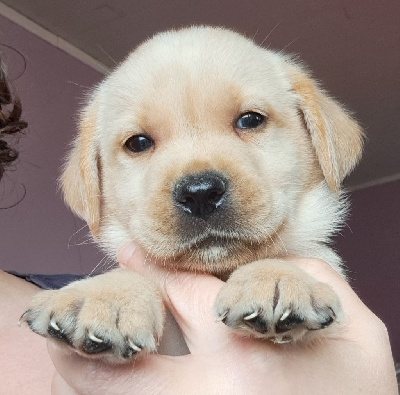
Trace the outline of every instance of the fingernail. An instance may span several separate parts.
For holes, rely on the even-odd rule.
[[[126,265],[133,256],[137,246],[135,243],[131,242],[125,246],[121,249],[117,255],[118,255],[118,259],[121,267],[126,267]]]

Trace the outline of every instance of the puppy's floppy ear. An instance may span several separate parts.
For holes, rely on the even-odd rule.
[[[308,74],[298,66],[289,61],[291,82],[293,90],[297,93],[299,100],[299,109],[301,112],[306,126],[309,132],[323,173],[327,183],[333,191],[339,192],[341,182],[353,169],[361,157],[364,135],[359,125],[340,104],[328,96]]]
[[[79,125],[79,133],[73,144],[72,149],[68,156],[60,179],[65,201],[69,205],[73,212],[79,216],[87,222],[91,231],[94,236],[98,235],[100,223],[100,184],[98,164],[98,150],[96,129],[97,111],[97,104],[93,99],[81,113]]]

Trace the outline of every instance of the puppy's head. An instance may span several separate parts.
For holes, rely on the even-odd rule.
[[[132,239],[144,246],[151,255],[184,268],[214,272],[223,272],[256,258],[280,254],[284,250],[279,236],[298,213],[298,207],[305,194],[323,181],[337,194],[343,179],[357,163],[361,152],[362,136],[360,129],[340,105],[326,95],[299,65],[289,58],[261,48],[238,34],[218,28],[196,27],[179,31],[160,34],[140,46],[94,91],[81,117],[80,131],[62,174],[62,185],[66,201],[77,214],[87,221],[95,237],[112,253]]]

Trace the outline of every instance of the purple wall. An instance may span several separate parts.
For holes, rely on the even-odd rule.
[[[56,273],[67,272],[86,272],[95,267],[102,257],[93,246],[68,247],[69,238],[84,225],[73,216],[65,206],[57,189],[57,179],[60,167],[68,145],[75,132],[75,115],[87,88],[99,81],[101,77],[99,73],[67,54],[4,18],[0,16],[0,44],[7,45],[16,49],[24,55],[26,62],[26,69],[20,78],[12,82],[23,103],[23,118],[30,124],[26,134],[20,139],[20,158],[15,171],[9,171],[0,184],[0,207],[5,207],[16,201],[21,194],[21,183],[26,187],[26,196],[22,202],[12,209],[0,210],[0,267],[4,269],[28,272]],[[19,75],[24,61],[0,45],[0,51],[4,51],[9,61],[9,75],[14,79]],[[82,241],[87,233],[85,228],[72,242]]]
[[[400,361],[400,214],[400,181],[382,185],[353,192],[351,197],[352,205],[351,217],[348,223],[348,227],[342,231],[342,235],[337,238],[337,246],[338,250],[350,269],[349,275],[352,279],[352,285],[361,298],[372,311],[384,321],[388,328],[391,338],[393,351],[396,359]]]
[[[68,272],[88,272],[98,264],[102,257],[93,246],[68,246],[69,238],[85,224],[76,219],[65,206],[57,189],[57,179],[62,159],[75,131],[74,117],[86,89],[101,79],[100,74],[75,59],[0,16],[0,43],[10,45],[24,54],[27,64],[26,72],[14,83],[24,105],[24,117],[31,125],[20,143],[21,158],[14,172],[9,172],[7,178],[0,183],[0,206],[4,207],[16,200],[21,183],[25,185],[27,192],[25,199],[14,208],[0,211],[1,230],[0,235],[0,268],[25,272],[57,273]],[[366,303],[388,326],[392,339],[394,353],[400,360],[400,316],[399,312],[400,290],[400,181],[389,184],[354,192],[352,196],[353,205],[352,216],[349,225],[338,239],[338,249],[350,267],[354,287]],[[74,243],[85,240],[88,231],[85,227],[73,240]]]

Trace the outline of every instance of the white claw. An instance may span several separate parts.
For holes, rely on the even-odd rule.
[[[93,341],[97,343],[102,343],[105,341],[95,336],[93,333],[89,332],[88,337]]]
[[[216,319],[216,322],[220,322],[224,320],[227,316],[228,315],[228,311],[225,311],[223,314]]]
[[[130,340],[128,342],[131,349],[132,349],[137,352],[140,352],[141,350],[141,348],[139,347]]]
[[[52,320],[50,322],[50,326],[57,331],[60,331],[60,329],[56,322]]]
[[[24,321],[25,323],[26,319],[27,318],[25,318],[29,310],[28,310],[24,312],[20,318],[18,322],[18,326],[21,326]]]
[[[278,320],[283,321],[289,316],[289,315],[291,312],[290,308],[289,310],[288,308],[282,315],[280,319]]]
[[[254,312],[249,315],[245,317],[242,318],[245,320],[250,320],[258,316],[259,315],[259,311],[256,311]]]
[[[274,343],[277,344],[282,344],[289,343],[293,340],[291,338],[289,339],[275,339]]]

